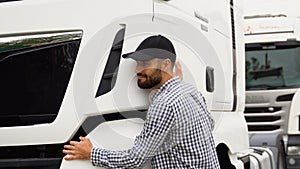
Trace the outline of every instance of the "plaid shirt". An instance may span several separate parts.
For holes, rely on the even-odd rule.
[[[220,168],[216,153],[215,145],[212,134],[214,122],[209,112],[207,111],[205,101],[201,94],[193,86],[183,82],[177,77],[169,80],[161,86],[159,90],[155,91],[151,98],[152,102],[149,107],[146,119],[142,131],[136,138],[132,149],[121,151],[112,151],[93,147],[91,155],[91,161],[93,165],[111,168],[142,168],[147,161],[151,160],[152,168],[169,169],[177,168],[184,169],[218,169]]]

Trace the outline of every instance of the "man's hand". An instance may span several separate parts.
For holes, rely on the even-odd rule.
[[[181,65],[178,61],[175,63],[175,70],[174,74],[173,72],[174,76],[179,76],[182,81],[183,79],[183,75]]]
[[[70,141],[70,145],[64,145],[64,148],[63,153],[67,154],[69,156],[67,156],[63,159],[68,160],[74,160],[78,159],[85,160],[89,160],[90,158],[91,151],[93,146],[92,145],[91,141],[87,138],[83,137],[79,137],[79,138],[81,141],[80,142],[74,141]]]

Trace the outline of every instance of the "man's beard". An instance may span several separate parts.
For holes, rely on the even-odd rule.
[[[149,76],[145,74],[138,73],[137,75],[140,76],[142,76],[146,78],[147,79],[143,82],[142,83],[140,79],[138,79],[138,86],[143,89],[150,89],[152,88],[161,82],[162,78],[161,74],[161,70],[159,69],[155,69],[155,71]]]

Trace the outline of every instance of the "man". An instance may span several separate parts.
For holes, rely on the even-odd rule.
[[[69,155],[65,157],[66,160],[83,159],[90,159],[93,165],[111,168],[141,168],[146,162],[150,160],[153,168],[171,169],[176,168],[185,169],[189,168],[200,169],[220,169],[217,157],[212,132],[214,123],[212,118],[206,107],[205,100],[195,87],[180,80],[179,76],[173,77],[173,69],[176,58],[175,50],[171,41],[160,35],[145,38],[134,52],[123,55],[124,58],[132,58],[137,62],[136,69],[139,87],[145,89],[151,89],[153,95],[151,95],[151,101],[143,128],[141,132],[136,138],[132,149],[121,151],[114,151],[93,147],[88,138],[80,137],[81,142],[70,141],[70,145],[65,145],[63,152]]]

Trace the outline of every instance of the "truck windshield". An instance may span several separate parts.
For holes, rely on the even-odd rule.
[[[300,42],[296,41],[285,41],[287,42],[282,42],[254,44],[246,44],[246,90],[254,90],[277,89],[299,87],[300,85]]]

